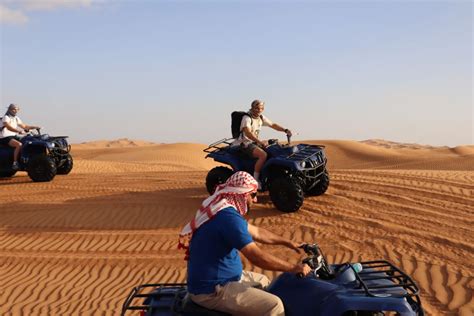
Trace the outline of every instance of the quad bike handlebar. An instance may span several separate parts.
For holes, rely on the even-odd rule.
[[[268,145],[267,147],[274,145],[280,144],[279,143],[278,139],[268,139]],[[291,136],[287,134],[286,137],[287,135],[287,142],[286,146],[290,146],[291,144]]]
[[[26,129],[24,134],[20,134],[19,136],[21,137],[30,136],[37,136],[41,135],[41,128],[34,128],[30,129]],[[36,133],[31,132],[33,131],[36,131]]]
[[[334,278],[334,272],[327,262],[326,258],[322,252],[319,246],[315,243],[313,244],[304,244],[299,248],[302,248],[308,256],[301,262],[304,264],[306,264],[311,268],[314,275],[322,279],[330,279]],[[304,277],[301,273],[297,277]]]
[[[41,128],[32,128],[34,129],[30,129],[27,133],[28,135],[35,136],[41,135]],[[33,131],[36,131],[36,133],[31,132]]]

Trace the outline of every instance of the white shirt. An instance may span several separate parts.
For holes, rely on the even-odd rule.
[[[12,136],[16,136],[18,133],[11,131],[7,128],[5,127],[5,123],[7,123],[16,130],[20,124],[23,124],[20,118],[17,116],[12,117],[8,115],[5,115],[2,120],[2,124],[0,124],[0,128],[2,129],[0,132],[0,138],[2,138]]]
[[[244,115],[242,119],[240,129],[240,135],[232,144],[232,146],[235,146],[243,144],[245,146],[249,146],[247,145],[253,142],[253,141],[244,135],[242,131],[244,127],[248,127],[251,132],[258,137],[262,126],[269,126],[274,125],[272,121],[263,115],[257,118],[253,118],[248,115]]]

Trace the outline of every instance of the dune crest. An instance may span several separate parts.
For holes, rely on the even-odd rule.
[[[72,145],[72,150],[73,154],[76,159],[76,165],[82,166],[78,172],[93,173],[139,172],[166,171],[207,170],[217,165],[212,159],[206,159],[203,150],[208,146],[203,144],[182,143],[170,144],[147,144],[139,146],[129,147],[105,147],[103,142],[101,147],[84,147]]]
[[[425,149],[446,148],[450,148],[447,146],[439,146],[423,145],[415,143],[403,143],[381,139],[370,139],[368,140],[360,141],[360,143],[387,148],[390,149]]]
[[[127,138],[121,138],[116,140],[101,140],[95,141],[85,142],[78,144],[74,144],[72,145],[78,148],[88,149],[97,148],[121,148],[134,147],[145,146],[158,145],[152,142],[140,140],[131,140]]]

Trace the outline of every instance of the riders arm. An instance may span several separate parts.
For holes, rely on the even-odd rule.
[[[13,132],[17,133],[21,133],[22,131],[18,129],[13,128],[8,122],[3,122],[4,126],[4,127]]]
[[[240,250],[245,257],[253,264],[263,269],[274,271],[290,272],[307,274],[309,271],[309,267],[304,264],[292,264],[284,260],[277,258],[277,257],[263,251],[259,248],[255,242],[251,242],[244,247]]]
[[[255,133],[252,133],[249,127],[245,126],[246,127],[243,127],[242,131],[246,137],[258,144],[264,146],[265,144],[256,137],[257,136],[253,134]]]
[[[290,130],[283,127],[276,123],[273,123],[270,127],[274,129],[275,130],[279,131],[284,132],[289,135],[292,136],[292,132]]]
[[[294,250],[299,250],[299,247],[303,244],[292,241],[281,236],[275,234],[263,228],[258,227],[248,223],[248,230],[253,239],[258,242],[265,244],[282,245]]]
[[[17,124],[21,127],[26,130],[36,129],[40,128],[38,126],[34,126],[23,124]]]

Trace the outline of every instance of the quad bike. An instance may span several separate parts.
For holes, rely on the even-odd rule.
[[[311,267],[311,273],[304,277],[288,273],[284,273],[277,277],[269,286],[266,291],[278,296],[283,302],[285,309],[285,314],[289,316],[377,316],[381,315],[420,316],[424,315],[417,285],[407,274],[386,260],[369,261],[357,263],[328,264],[326,258],[317,244],[306,244],[302,247],[308,256],[302,261]],[[123,305],[121,316],[132,315],[131,311],[139,311],[139,315],[148,316],[168,315],[195,316],[201,315],[214,316],[223,316],[228,314],[204,308],[191,301],[187,293],[186,283],[157,283],[155,284],[144,284],[133,288]]]
[[[70,151],[71,147],[66,140],[67,136],[50,136],[47,134],[41,134],[40,129],[35,129],[35,133],[31,131],[21,138],[22,147],[18,161],[19,165],[19,170],[12,169],[14,149],[7,145],[0,145],[0,177],[7,178],[11,177],[18,171],[26,171],[31,179],[36,182],[44,182],[51,181],[58,174],[66,175],[70,173],[73,167],[73,160]]]
[[[324,194],[329,186],[329,174],[326,167],[327,159],[322,145],[299,144],[292,146],[290,137],[288,137],[288,144],[281,144],[275,139],[271,139],[266,150],[268,157],[260,173],[261,192],[269,191],[271,200],[277,209],[284,212],[295,212],[302,206],[305,196],[318,196]],[[233,139],[227,138],[216,142],[210,145],[204,150],[207,154],[206,158],[211,158],[218,162],[228,165],[230,167],[219,166],[210,170],[206,178],[206,187],[210,195],[214,192],[216,186],[226,181],[234,172],[243,171],[253,174],[256,159],[248,157],[240,150],[239,146],[231,146]]]

